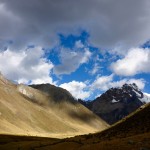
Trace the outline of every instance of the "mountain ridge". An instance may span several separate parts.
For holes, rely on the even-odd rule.
[[[107,123],[112,124],[120,120],[137,109],[144,104],[146,103],[144,102],[148,102],[150,101],[150,97],[147,96],[143,93],[141,91],[137,86],[134,82],[133,84],[125,84],[121,87],[117,88],[111,88],[104,93],[99,97],[98,96],[95,100],[86,102],[81,100],[78,101],[99,116],[104,119]]]
[[[97,131],[102,130],[108,127],[108,124],[82,105],[75,100],[73,102],[68,99],[60,102],[59,98],[57,102],[50,95],[38,90],[23,84],[17,85],[12,83],[8,80],[2,76],[0,79],[0,134],[28,135],[35,136],[54,137],[61,138],[73,136],[88,133],[92,133]]]

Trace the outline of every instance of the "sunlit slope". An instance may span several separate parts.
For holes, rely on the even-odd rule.
[[[63,101],[55,102],[51,97],[44,93],[40,91],[27,86],[21,85],[16,86],[7,80],[1,75],[0,82],[0,133],[3,134],[35,135],[39,136],[60,137],[65,137],[72,136],[80,134],[90,133],[98,131],[105,129],[108,125],[102,120],[76,101],[72,102],[73,101]]]

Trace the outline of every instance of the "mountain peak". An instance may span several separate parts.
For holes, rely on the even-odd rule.
[[[145,101],[145,94],[143,93],[142,92],[135,83],[131,84],[125,84],[121,87],[119,87],[111,88],[101,95],[100,97],[96,98],[97,99],[106,99],[107,101],[111,101],[113,103],[120,102],[127,103],[134,99],[138,99],[139,100],[143,103],[147,102],[147,98]],[[147,97],[148,99],[148,96]]]
[[[129,84],[125,83],[121,88],[125,89],[126,90],[134,90],[140,92],[140,90],[136,84],[135,83]]]
[[[122,87],[125,88],[130,87],[136,90],[139,90],[138,86],[134,83],[130,84],[125,83]]]
[[[117,88],[117,87],[109,89],[99,97],[97,97],[94,101],[90,102],[87,103],[89,104],[83,104],[90,109],[95,113],[102,118],[107,122],[110,124],[112,124],[118,121],[123,118],[129,114],[134,111],[145,103],[148,102],[150,102],[150,97],[142,92],[135,83],[131,84],[125,84],[121,87]]]

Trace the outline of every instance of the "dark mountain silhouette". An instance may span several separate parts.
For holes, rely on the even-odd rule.
[[[135,83],[131,84],[125,84],[120,88],[112,88],[108,90],[103,94],[99,97],[92,101],[85,101],[79,100],[79,102],[91,110],[96,114],[105,120],[107,123],[112,124],[120,120],[126,116],[131,113],[144,104],[148,101],[148,98],[150,101],[150,98],[141,92]]]

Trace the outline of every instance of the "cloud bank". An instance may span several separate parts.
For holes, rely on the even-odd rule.
[[[103,76],[97,77],[97,79],[93,82],[91,86],[93,90],[98,89],[102,91],[105,91],[109,89],[109,88],[116,87],[120,87],[124,84],[126,83],[129,84],[136,83],[139,88],[142,89],[144,88],[145,84],[145,80],[143,79],[133,79],[135,78],[128,79],[126,78],[121,80],[115,81],[114,80],[114,75],[112,74],[108,76]]]
[[[87,30],[90,34],[90,41],[94,44],[100,47],[107,48],[113,48],[119,46],[123,49],[134,46],[135,47],[140,44],[141,44],[149,39],[150,31],[149,29],[150,25],[150,18],[149,20],[150,12],[150,0],[111,0],[94,0],[90,1],[84,0],[77,1],[71,0],[54,0],[56,1],[48,0],[0,0],[0,30],[1,50],[6,45],[10,47],[15,50],[18,49],[23,49],[27,45],[31,44],[38,45],[42,47],[49,47],[57,42],[57,33],[62,33],[67,34],[72,33],[76,33],[82,29]],[[13,40],[13,44],[10,45],[9,40]]]
[[[44,53],[41,47],[37,47],[37,48],[28,49],[24,51],[17,52],[9,50],[9,49],[1,53],[0,54],[0,69],[5,76],[9,79],[17,81],[19,83],[23,83],[28,84],[29,82],[33,84],[44,83],[53,83],[53,81],[51,77],[50,76],[51,69],[53,68],[53,64],[49,61],[46,60],[43,56]]]
[[[112,63],[111,67],[112,71],[118,75],[125,76],[131,76],[141,73],[150,73],[150,49],[146,48],[147,49],[139,48],[132,48],[134,49],[130,49],[126,56],[124,58],[120,59],[113,63]]]
[[[150,36],[150,0],[144,0],[87,0],[37,0],[0,0],[0,71],[8,78],[16,81],[20,83],[54,83],[52,76],[53,74],[56,78],[60,75],[62,75],[62,81],[60,86],[65,88],[78,98],[86,98],[91,94],[88,89],[97,89],[104,91],[111,87],[121,86],[122,84],[134,82],[142,89],[145,87],[145,79],[135,79],[134,75],[144,73],[150,73],[150,48],[138,48],[144,43],[150,39],[149,34]],[[65,37],[68,35],[80,35],[84,30],[89,35],[86,44],[78,40],[74,47],[63,47],[59,38],[59,34]],[[90,79],[92,86],[87,85],[85,82],[79,82],[78,79],[71,79],[68,81],[63,80],[64,75],[70,75],[75,72],[85,63],[88,70],[84,70],[82,76],[87,75]],[[51,55],[51,50],[56,48],[54,47],[59,47],[57,54],[58,61],[50,60],[43,48]],[[97,47],[97,56],[100,52],[104,61],[90,61],[95,54],[93,47]],[[119,76],[129,76],[131,77],[119,80],[119,78]],[[107,53],[109,53],[108,57],[103,56]],[[102,76],[96,76],[101,72]],[[111,71],[108,69],[110,64]],[[115,80],[116,74],[118,79]],[[55,61],[57,65],[53,65]],[[111,56],[115,57],[112,60]],[[106,76],[106,74],[113,74]]]

